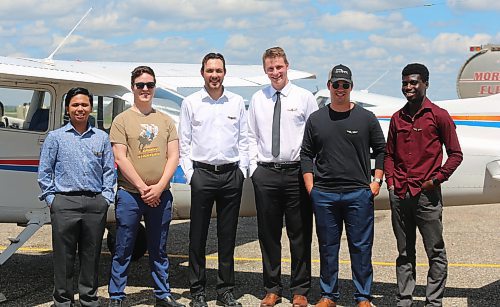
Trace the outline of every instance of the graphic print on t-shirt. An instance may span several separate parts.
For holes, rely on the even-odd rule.
[[[141,152],[138,156],[138,158],[145,158],[159,155],[159,148],[155,147],[145,148],[151,144],[158,134],[159,129],[157,125],[151,124],[141,124],[141,132],[139,135],[139,151]]]

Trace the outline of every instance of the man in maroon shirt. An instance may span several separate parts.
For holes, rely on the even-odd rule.
[[[422,237],[429,264],[426,292],[426,306],[442,306],[442,300],[447,277],[447,260],[445,246],[442,234],[442,200],[440,184],[447,180],[460,164],[463,158],[454,123],[447,111],[432,103],[425,95],[428,87],[429,71],[424,65],[415,63],[406,66],[402,72],[402,92],[408,101],[406,105],[392,116],[390,123],[384,164],[391,205],[393,230],[397,241],[398,255],[396,262],[396,270],[398,290],[397,306],[411,306],[416,276],[415,244],[417,226]],[[448,158],[442,166],[444,144]]]

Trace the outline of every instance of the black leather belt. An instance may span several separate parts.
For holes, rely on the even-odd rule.
[[[195,161],[193,161],[193,167],[196,168],[200,168],[214,172],[222,173],[234,170],[238,168],[240,162],[236,162],[219,165],[213,165],[201,162]]]
[[[283,169],[292,169],[299,168],[300,166],[300,162],[296,161],[292,161],[288,162],[257,162],[258,165],[268,168]]]
[[[56,192],[55,194],[65,195],[66,196],[86,196],[93,197],[99,195],[97,194],[101,194],[101,192],[83,191],[72,191],[68,192]]]

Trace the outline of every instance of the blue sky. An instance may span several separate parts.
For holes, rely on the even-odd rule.
[[[455,83],[459,69],[470,55],[469,46],[500,42],[500,1],[484,0],[408,1],[374,0],[342,1],[320,0],[315,1],[295,0],[284,1],[270,0],[123,0],[119,1],[57,0],[46,1],[17,0],[0,2],[0,55],[44,58],[48,56],[89,8],[93,7],[92,11],[57,54],[54,59],[75,60],[131,61],[199,63],[205,53],[215,51],[223,53],[230,64],[261,64],[261,53],[267,48],[278,45],[285,48],[292,68],[309,71],[317,75],[317,80],[299,82],[311,91],[325,87],[328,70],[336,64],[342,63],[352,68],[356,90],[364,89],[388,70],[388,74],[369,89],[373,92],[400,97],[400,71],[407,63],[420,62],[428,66],[430,71],[429,97],[436,100],[457,98]]]

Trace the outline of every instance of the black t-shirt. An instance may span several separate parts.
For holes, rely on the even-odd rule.
[[[320,190],[338,193],[351,191],[362,188],[368,188],[371,181],[371,170],[370,157],[374,156],[376,169],[383,169],[383,163],[385,151],[385,139],[379,123],[375,115],[371,112],[357,105],[347,112],[335,112],[329,105],[311,114],[305,126],[304,137],[301,150],[301,164],[303,173],[312,172],[314,176],[314,187]]]

